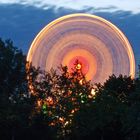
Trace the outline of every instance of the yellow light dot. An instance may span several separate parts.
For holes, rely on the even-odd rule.
[[[91,95],[94,96],[96,95],[96,93],[94,89],[91,90]]]
[[[69,122],[67,120],[64,125],[65,125],[65,126],[69,124]]]
[[[83,80],[82,79],[78,82],[82,85],[83,84]]]
[[[78,63],[76,66],[76,69],[79,70],[82,68],[82,65]]]

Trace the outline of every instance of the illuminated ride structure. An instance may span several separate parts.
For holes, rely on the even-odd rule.
[[[55,20],[42,29],[38,34],[32,43],[27,56],[27,61],[31,62],[33,66],[38,67],[44,70],[48,71],[52,68],[57,69],[61,64],[68,66],[69,71],[76,66],[74,64],[77,59],[79,63],[76,68],[81,70],[88,80],[98,83],[98,82],[103,83],[110,75],[114,74],[117,76],[120,74],[125,75],[132,76],[132,79],[135,75],[135,61],[133,51],[129,42],[123,33],[114,25],[108,21],[100,17],[92,15],[86,14],[73,14],[64,16]]]

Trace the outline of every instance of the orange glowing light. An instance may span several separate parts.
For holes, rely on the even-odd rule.
[[[80,86],[81,85],[83,84],[83,80],[81,79],[79,82]]]
[[[52,97],[48,97],[47,99],[47,103],[50,105],[54,105],[52,104],[54,103]]]
[[[88,99],[89,97],[90,99],[94,97],[90,95],[88,95]]]
[[[40,108],[41,104],[41,100],[38,100],[37,103],[37,104]]]
[[[55,126],[55,122],[52,122],[48,125],[51,126]]]
[[[76,69],[79,70],[83,67],[82,66],[79,62],[76,66]]]
[[[59,121],[63,123],[64,122],[64,118],[60,117],[59,116]]]

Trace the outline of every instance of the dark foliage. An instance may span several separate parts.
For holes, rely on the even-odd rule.
[[[50,72],[44,72],[31,66],[32,65],[26,62],[26,56],[23,55],[22,51],[17,49],[10,40],[4,41],[0,40],[0,140],[32,140],[30,139],[39,140],[56,140],[62,139],[65,140],[82,140],[86,139],[103,140],[140,140],[140,79],[131,79],[131,77],[123,76],[116,77],[115,75],[110,76],[108,80],[103,85],[99,84],[92,85],[91,81],[87,81],[85,75],[83,75],[80,69],[75,69],[71,72],[68,71],[67,67],[60,66],[59,72],[52,69]],[[78,64],[78,60],[75,63],[76,66]]]

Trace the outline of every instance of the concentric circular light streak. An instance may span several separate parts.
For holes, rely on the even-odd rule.
[[[120,74],[125,75],[132,76],[132,79],[135,75],[135,61],[133,51],[129,42],[123,33],[114,25],[108,21],[100,17],[92,15],[86,14],[72,14],[57,19],[52,22],[42,29],[38,34],[31,45],[27,57],[27,61],[31,62],[33,66],[38,67],[44,70],[48,71],[52,68],[57,69],[61,65],[67,65],[70,71],[74,67],[74,63],[77,59],[81,67],[82,71],[86,76],[88,80],[92,80],[94,82],[99,82],[103,83],[107,79],[109,75],[115,74],[117,76]]]

